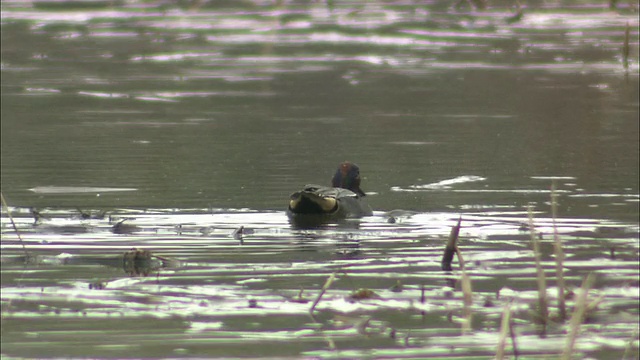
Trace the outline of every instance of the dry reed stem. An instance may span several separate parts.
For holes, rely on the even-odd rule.
[[[510,330],[510,319],[511,315],[510,304],[507,302],[505,305],[502,317],[498,342],[496,354],[496,359],[500,360],[504,359],[505,355],[506,339],[508,334]]]
[[[629,22],[627,22],[626,25],[624,42],[622,51],[623,59],[623,63],[624,69],[628,69],[629,64],[628,60],[630,51],[630,47],[629,43],[630,39],[630,29]]]
[[[457,246],[456,249],[456,253],[460,266],[461,270],[465,270],[465,262],[462,254],[459,248]]]
[[[594,277],[592,273],[589,273],[583,281],[580,293],[576,301],[575,306],[569,325],[569,333],[567,337],[564,350],[561,356],[561,360],[569,360],[572,356],[577,336],[587,308],[587,302],[588,292],[594,281]]]
[[[29,255],[23,240],[17,227],[10,212],[9,208],[2,192],[0,192],[0,196],[2,204],[10,220],[10,221],[23,249],[25,256],[25,262],[29,260],[28,259]]]
[[[311,313],[312,313],[326,291],[331,285],[335,279],[336,274],[334,271],[329,277],[326,281],[317,297],[313,303],[309,311]]]
[[[464,306],[463,311],[464,319],[462,328],[462,332],[465,333],[471,330],[472,314],[471,308],[473,301],[473,293],[470,279],[468,275],[463,268],[461,279],[461,287],[463,294],[463,300]]]
[[[551,187],[551,199],[552,219],[554,243],[554,252],[556,265],[556,269],[558,308],[560,321],[564,321],[567,317],[566,310],[564,293],[565,289],[565,283],[563,273],[563,264],[565,256],[562,246],[562,243],[558,233],[556,221],[557,215],[557,201],[556,182],[554,178]]]
[[[533,216],[531,205],[529,205],[528,208],[529,225],[530,229],[530,235],[533,247],[537,276],[538,294],[540,314],[540,318],[543,328],[541,335],[546,334],[546,328],[548,320],[548,309],[546,291],[546,278],[540,262],[540,251],[537,237],[536,237],[534,225]]]

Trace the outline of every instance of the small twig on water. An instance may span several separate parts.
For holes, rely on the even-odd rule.
[[[536,238],[533,217],[532,208],[529,204],[528,209],[529,225],[531,241],[533,246],[534,256],[537,274],[538,294],[539,301],[540,319],[543,326],[540,336],[544,336],[546,333],[546,328],[548,320],[548,311],[546,291],[546,278],[540,262],[540,251],[537,236]]]
[[[460,217],[457,224],[451,230],[445,250],[442,258],[441,267],[443,271],[452,271],[451,262],[452,264],[454,254],[457,248],[457,242],[459,235],[460,228],[461,222],[461,217]]]
[[[569,333],[567,337],[565,347],[561,357],[564,360],[569,360],[572,356],[577,335],[585,314],[587,307],[587,300],[588,292],[594,281],[593,273],[589,273],[582,283],[581,292],[576,301],[575,306],[569,325]]]
[[[25,262],[28,261],[29,255],[23,240],[10,212],[9,208],[3,194],[0,191],[0,195],[3,207],[4,207],[7,214],[19,240],[24,252],[25,256]]]
[[[313,303],[309,311],[312,314],[315,308],[328,288],[329,288],[335,279],[337,273],[333,272],[326,281],[317,297]]]
[[[565,256],[560,238],[558,233],[556,221],[557,215],[557,202],[556,181],[552,179],[551,194],[552,224],[553,224],[554,250],[556,268],[558,308],[560,321],[564,321],[566,318],[566,310],[564,293],[565,289],[565,283],[563,273],[563,263]]]

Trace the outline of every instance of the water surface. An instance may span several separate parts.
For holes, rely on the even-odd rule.
[[[638,357],[638,281],[639,151],[638,20],[633,5],[621,2],[615,11],[603,3],[581,1],[523,3],[521,18],[511,2],[493,2],[481,9],[466,3],[285,2],[279,5],[258,1],[241,3],[136,1],[132,2],[3,1],[2,5],[1,186],[31,259],[25,266],[22,246],[4,211],[2,218],[2,355],[12,357],[215,357],[365,358],[494,357],[503,306],[511,302],[520,355],[554,358],[565,346],[567,323],[557,322],[542,340],[529,310],[538,298],[525,209],[532,204],[542,241],[543,262],[552,303],[557,295],[549,201],[552,180],[559,190],[558,227],[567,255],[564,271],[569,286],[577,289],[588,272],[597,278],[589,299],[603,298],[577,338],[578,356],[607,359]],[[375,216],[309,230],[291,228],[283,211],[290,193],[307,183],[328,183],[339,161],[351,160],[358,163]],[[463,304],[457,262],[451,275],[440,270],[441,255],[450,229],[462,216],[461,247],[474,288],[472,332],[461,334]],[[134,247],[174,261],[142,277],[122,267],[122,255]],[[335,272],[337,277],[310,318],[308,309],[328,277]],[[348,295],[360,288],[372,289],[380,298],[354,301]],[[630,30],[630,56],[625,70],[622,49],[627,22]],[[34,225],[30,207],[48,217]],[[127,217],[125,231],[113,231],[113,225]],[[95,218],[83,220],[77,207]],[[400,281],[403,292],[389,290]],[[233,235],[243,225],[244,236]]]

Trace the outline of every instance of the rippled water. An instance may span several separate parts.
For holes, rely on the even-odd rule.
[[[13,209],[25,245],[34,258],[25,266],[20,243],[3,217],[3,354],[16,356],[185,357],[273,356],[282,357],[380,357],[489,356],[495,353],[500,316],[506,303],[512,306],[519,355],[554,355],[564,350],[567,324],[553,322],[546,337],[541,339],[532,314],[537,300],[535,272],[528,233],[521,228],[528,220],[523,212],[377,213],[372,217],[314,230],[293,230],[283,212],[214,209],[117,211],[108,219],[81,220],[75,211],[55,210],[34,226],[27,209]],[[563,268],[569,288],[577,288],[586,273],[595,273],[598,281],[588,297],[601,303],[590,315],[576,343],[580,354],[610,359],[638,355],[638,226],[603,220],[562,218],[557,221],[567,258]],[[460,215],[463,219],[460,244],[473,285],[473,332],[461,334],[463,303],[456,270],[453,274],[439,270],[445,239]],[[135,246],[172,261],[164,268],[152,270],[146,278],[123,267],[123,254]],[[554,279],[551,219],[538,216],[535,226],[542,234],[543,265],[549,278]],[[336,271],[338,280],[327,290],[311,318],[309,310],[325,280]],[[378,294],[373,299],[353,300],[350,294],[364,287]],[[114,232],[113,224],[126,217],[129,228]],[[552,279],[547,294],[554,305],[557,292]],[[391,290],[400,282],[402,292]]]
[[[473,3],[414,2],[165,2],[2,1],[1,186],[23,242],[2,210],[2,356],[9,358],[269,357],[274,358],[489,358],[495,356],[503,308],[510,303],[517,351],[521,358],[554,358],[565,349],[569,322],[553,321],[542,338],[533,310],[537,302],[536,273],[527,225],[527,204],[533,204],[552,314],[558,313],[550,201],[550,182],[556,181],[559,199],[557,226],[566,254],[563,272],[576,297],[567,297],[570,315],[584,277],[591,272],[597,279],[587,298],[599,304],[586,318],[577,337],[576,356],[603,359],[638,358],[639,246],[638,20],[636,3],[619,2],[615,11],[598,2],[527,2],[519,10],[510,2]],[[327,183],[337,164],[346,159],[358,162],[374,216],[306,230],[291,227],[283,211],[290,193],[307,183]],[[451,229],[461,217],[460,247],[473,288],[471,331],[463,332],[465,310],[457,260],[452,273],[441,271],[442,252]],[[126,259],[132,248],[150,251],[153,267],[140,269]],[[310,308],[330,275],[336,276],[312,314]],[[631,52],[624,69],[623,42],[628,22]],[[371,289],[376,295],[362,300],[351,297],[359,289]],[[46,216],[34,224],[31,207]]]

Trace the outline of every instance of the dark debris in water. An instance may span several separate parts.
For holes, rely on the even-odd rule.
[[[122,261],[124,271],[131,276],[147,276],[152,272],[157,271],[165,267],[173,266],[174,267],[180,263],[178,261],[161,256],[152,254],[149,250],[134,249],[123,254]]]
[[[118,221],[112,228],[112,232],[115,234],[132,234],[136,232],[138,232],[142,230],[140,227],[132,224],[125,223],[125,221],[132,220],[128,218],[124,218],[126,219],[118,220]]]
[[[372,290],[363,288],[355,291],[349,296],[350,299],[355,300],[375,299],[379,299],[382,297]]]

